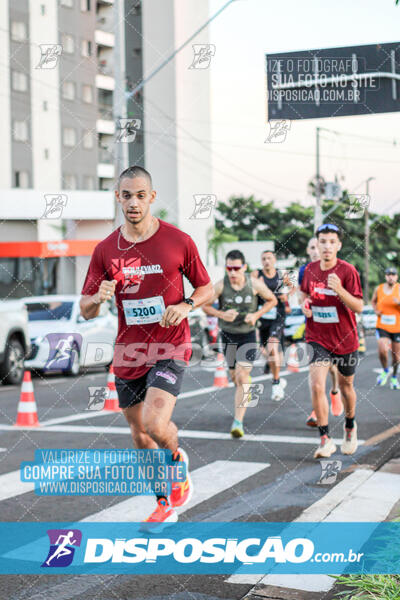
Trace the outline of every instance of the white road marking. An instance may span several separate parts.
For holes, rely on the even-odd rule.
[[[60,425],[30,428],[28,427],[16,427],[9,425],[0,425],[0,430],[4,430],[8,431],[18,429],[23,429],[38,433],[53,433],[57,432],[70,433],[88,433],[94,435],[98,434],[117,435],[130,435],[130,430],[128,427],[118,426],[64,425]],[[256,442],[298,444],[318,446],[318,437],[293,436],[261,434],[246,434],[242,441],[251,442]],[[201,430],[179,430],[179,438],[199,439],[232,440],[230,433]],[[342,443],[342,439],[333,439],[338,446]],[[359,445],[363,445],[365,440],[359,439]],[[235,443],[241,443],[237,439]]]
[[[20,470],[10,472],[0,475],[0,501],[20,495],[34,490],[34,484],[27,482],[22,482],[20,479]]]
[[[305,510],[294,522],[354,522],[355,515],[358,522],[374,522],[378,523],[385,520],[396,503],[400,498],[400,474],[377,472],[367,469],[358,469],[338,484],[323,497]],[[247,584],[257,584],[317,592],[327,592],[335,585],[335,579],[326,575],[267,575],[261,578],[253,575],[233,575],[226,581],[230,583]]]

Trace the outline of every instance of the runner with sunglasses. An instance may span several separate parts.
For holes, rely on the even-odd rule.
[[[256,323],[261,316],[273,308],[277,303],[276,297],[262,281],[251,278],[246,272],[247,268],[244,255],[238,250],[231,250],[226,256],[226,275],[214,287],[214,297],[202,307],[207,315],[218,317],[223,351],[228,365],[231,378],[236,388],[235,393],[235,399],[234,418],[231,429],[231,437],[240,438],[244,436],[243,421],[249,397],[242,385],[251,383],[251,376],[252,364],[256,358],[257,348],[255,329]],[[258,295],[265,300],[264,304],[258,309]],[[212,305],[217,299],[219,303],[219,310]]]
[[[397,268],[390,267],[385,270],[385,276],[386,282],[379,285],[374,292],[371,303],[378,317],[376,327],[376,333],[378,340],[378,348],[379,358],[383,369],[377,378],[377,383],[380,387],[385,385],[389,376],[388,353],[390,348],[392,355],[392,374],[390,378],[390,389],[400,389],[400,384],[397,378],[397,371],[400,360],[400,285],[398,282],[398,277]]]
[[[338,381],[338,374],[337,367],[331,363],[329,370],[332,382],[330,393],[331,413],[334,416],[340,416],[343,412],[343,404],[341,399]],[[306,251],[309,257],[311,263],[320,259],[317,238],[313,237],[308,242]],[[314,410],[313,410],[305,423],[310,427],[318,427],[317,418]],[[310,263],[308,263],[299,267],[298,280],[299,285],[300,287],[304,276],[305,267]]]
[[[317,417],[317,422],[320,435],[320,444],[314,454],[314,458],[327,458],[336,451],[336,447],[329,434],[328,416],[329,408],[325,390],[327,376],[330,364],[337,364],[340,389],[345,409],[344,437],[341,448],[343,454],[354,454],[357,448],[357,425],[355,421],[356,394],[353,383],[355,370],[358,363],[358,339],[355,313],[361,313],[363,306],[362,291],[359,274],[354,266],[343,260],[337,258],[337,254],[341,247],[341,231],[336,225],[328,223],[320,226],[316,231],[320,260],[309,263],[306,267],[301,285],[302,299],[302,310],[306,317],[306,341],[312,349],[309,375],[313,406]]]

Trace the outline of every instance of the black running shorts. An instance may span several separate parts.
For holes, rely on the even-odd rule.
[[[330,351],[321,345],[315,342],[308,342],[308,344],[312,349],[310,360],[310,363],[321,362],[328,362],[337,366],[338,370],[342,375],[347,376],[353,375],[359,363],[358,350],[351,353],[342,355],[336,354]]]
[[[250,364],[256,360],[257,352],[258,350],[255,330],[245,333],[231,333],[221,330],[221,334],[220,336],[223,349],[227,364],[230,369],[236,368],[235,367],[236,362],[241,363],[248,363]]]
[[[181,388],[185,366],[185,363],[171,359],[165,359],[157,362],[151,369],[138,379],[127,380],[115,376],[115,382],[118,395],[120,408],[126,408],[144,401],[146,392],[149,387],[154,387],[168,392],[177,397]]]
[[[399,333],[395,333],[389,332],[380,328],[376,328],[376,336],[378,339],[381,338],[387,338],[396,343],[400,342],[400,331]]]
[[[274,320],[260,319],[261,324],[259,329],[260,341],[261,346],[265,347],[267,345],[269,338],[273,337],[278,339],[280,341],[283,333],[285,318],[278,318]]]

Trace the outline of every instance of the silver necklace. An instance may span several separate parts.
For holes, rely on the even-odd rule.
[[[135,247],[138,242],[145,237],[146,237],[147,234],[151,229],[153,225],[153,217],[149,227],[143,235],[139,237],[136,241],[127,248],[121,248],[120,243],[122,232],[122,225],[120,226],[117,244],[119,250],[122,251],[127,251]],[[124,239],[127,241],[125,237]]]

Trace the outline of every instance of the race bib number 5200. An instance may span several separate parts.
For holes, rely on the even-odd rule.
[[[133,300],[122,300],[126,323],[128,325],[140,325],[158,322],[161,321],[165,308],[164,300],[162,296],[158,296],[149,298]]]

